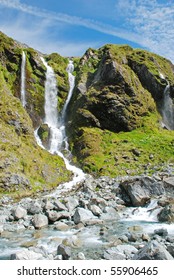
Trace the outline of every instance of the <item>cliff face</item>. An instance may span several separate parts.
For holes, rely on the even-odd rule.
[[[159,56],[143,50],[135,50],[128,46],[107,45],[98,50],[89,49],[80,60],[76,70],[77,74],[76,83],[74,94],[69,107],[69,115],[67,119],[69,126],[68,130],[71,143],[72,151],[76,156],[78,161],[88,170],[92,170],[100,174],[111,173],[116,174],[129,172],[129,166],[136,173],[139,169],[144,170],[143,166],[156,164],[161,160],[157,156],[157,151],[153,149],[153,141],[148,141],[147,148],[140,143],[136,143],[136,138],[143,141],[143,137],[150,131],[157,130],[154,133],[156,140],[160,137],[165,137],[169,132],[161,131],[160,124],[162,112],[162,106],[164,99],[164,91],[168,83],[170,83],[170,93],[171,99],[174,95],[174,67],[171,62]],[[119,141],[120,132],[124,132],[125,141],[130,145],[115,144]],[[131,152],[132,149],[140,149],[142,157],[137,160]],[[152,154],[154,153],[153,160],[149,159],[150,153],[150,149]],[[110,133],[110,137],[104,137],[105,132]],[[142,140],[138,135],[142,135]],[[149,134],[149,138],[153,137]],[[109,143],[110,141],[115,143]]]
[[[174,98],[174,67],[171,62],[159,56],[146,51],[135,50],[128,46],[107,45],[97,50],[88,49],[82,58],[74,58],[76,81],[73,95],[68,108],[67,121],[67,133],[69,137],[70,147],[74,157],[74,161],[87,172],[99,175],[107,175],[111,176],[142,173],[146,171],[151,172],[169,163],[173,163],[174,155],[174,132],[162,129],[161,123],[165,88],[170,82],[170,97]],[[44,100],[45,68],[40,58],[42,54],[13,40],[0,32],[0,154],[1,158],[0,169],[0,192],[33,192],[44,188],[55,187],[61,182],[68,179],[70,175],[66,170],[63,161],[57,156],[51,155],[37,146],[34,136],[34,131],[44,118]],[[69,60],[55,53],[44,57],[53,68],[57,78],[58,94],[58,108],[60,112],[69,90],[68,77],[66,69]],[[22,50],[26,53],[26,92],[27,104],[25,109],[21,106],[20,97]],[[43,141],[46,133],[44,126],[42,126],[40,131]]]

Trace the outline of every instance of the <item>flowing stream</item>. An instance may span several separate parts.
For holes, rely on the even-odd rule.
[[[26,84],[26,55],[24,51],[23,50],[22,55],[21,71],[21,101],[24,108],[26,105],[26,88],[25,90]]]

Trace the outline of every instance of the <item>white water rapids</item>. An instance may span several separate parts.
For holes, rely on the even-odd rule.
[[[26,82],[25,84],[26,80],[26,55],[24,51],[23,50],[22,55],[21,71],[21,102],[24,108],[26,105],[26,91],[25,86],[26,88]]]
[[[50,154],[56,154],[60,156],[64,160],[66,168],[74,174],[73,179],[69,182],[62,184],[57,192],[61,192],[63,190],[68,190],[78,183],[84,180],[85,176],[84,172],[79,168],[71,164],[67,158],[63,154],[61,150],[63,148],[68,151],[68,145],[65,127],[65,123],[66,111],[73,92],[75,82],[75,78],[73,74],[72,75],[74,68],[73,61],[70,59],[67,69],[69,80],[69,90],[68,95],[66,101],[62,110],[62,115],[60,116],[58,112],[57,89],[57,83],[55,75],[53,70],[42,57],[41,59],[43,63],[46,68],[45,95],[45,107],[44,105],[45,112],[45,116],[44,123],[47,124],[50,130],[49,149]],[[40,138],[39,138],[36,129],[35,135],[37,142],[43,149],[44,147]]]

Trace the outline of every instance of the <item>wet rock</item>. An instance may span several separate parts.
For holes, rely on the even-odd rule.
[[[163,179],[165,190],[167,195],[172,196],[174,196],[174,176],[170,177],[167,177]]]
[[[151,238],[150,237],[147,233],[143,233],[142,236],[142,240],[145,241],[149,242]]]
[[[54,222],[58,220],[59,216],[58,212],[51,210],[49,211],[47,211],[46,214],[48,218],[49,222]]]
[[[18,205],[12,212],[13,217],[14,215],[15,220],[18,220],[23,218],[26,217],[27,213],[26,209],[25,209],[22,207]]]
[[[62,259],[65,260],[66,260],[70,259],[71,253],[71,248],[62,244],[60,244],[57,249],[57,255],[62,255]]]
[[[54,229],[61,231],[67,231],[69,228],[69,226],[63,222],[59,221],[54,224],[55,225]]]
[[[33,215],[41,213],[42,209],[42,207],[40,203],[38,202],[32,202],[29,207],[28,209],[28,213]]]
[[[90,205],[89,208],[90,212],[91,210],[92,212],[95,216],[100,216],[102,214],[102,210],[100,209],[101,208],[96,205]]]
[[[77,260],[86,260],[85,256],[83,252],[79,252],[77,256]]]
[[[167,246],[168,253],[169,252],[172,256],[173,258],[174,256],[174,244],[171,244]]]
[[[115,220],[119,218],[119,216],[116,210],[112,207],[105,207],[104,213],[101,214],[100,219],[105,220]]]
[[[48,219],[46,215],[42,214],[38,213],[40,214],[35,214],[33,218],[33,224],[36,229],[38,229],[48,226]]]
[[[123,200],[128,204],[126,205],[136,206],[144,206],[149,202],[152,195],[157,196],[161,195],[165,193],[164,187],[162,182],[157,181],[153,178],[147,177],[134,177],[130,179],[121,183],[120,187],[122,191],[122,196]]]
[[[146,245],[135,254],[132,259],[135,260],[173,260],[173,258],[171,254],[166,250],[164,246],[163,246],[158,242],[155,240],[153,240],[149,242],[148,241],[147,245]]]
[[[162,222],[174,223],[174,204],[172,205],[166,205],[161,211],[158,215],[158,219],[161,223]]]
[[[166,229],[162,228],[160,229],[156,229],[154,232],[154,234],[156,234],[160,236],[165,237],[168,235],[168,231]]]
[[[12,260],[38,260],[42,258],[42,254],[38,253],[36,253],[30,250],[24,249],[24,250],[17,252],[16,253],[11,255],[10,258]]]
[[[79,205],[78,199],[71,197],[69,197],[65,199],[66,206],[68,209],[68,210],[70,213],[74,211],[73,210]]]
[[[67,211],[67,207],[61,202],[58,200],[57,199],[54,203],[54,208],[59,211]]]
[[[84,223],[91,220],[92,218],[93,220],[96,219],[96,215],[95,217],[92,212],[90,210],[78,207],[75,212],[73,216],[73,220],[75,224]]]
[[[126,257],[123,253],[119,252],[120,251],[116,248],[118,247],[114,247],[107,249],[104,253],[104,259],[109,260],[125,260],[126,258]]]

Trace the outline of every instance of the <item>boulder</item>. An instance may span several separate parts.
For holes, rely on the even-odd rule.
[[[18,252],[17,252],[13,254],[11,254],[10,259],[13,260],[37,260],[42,259],[42,254],[33,252],[33,251],[26,249],[23,250]]]
[[[161,223],[162,222],[174,223],[174,204],[172,205],[168,205],[164,207],[158,215],[158,219]]]
[[[95,205],[90,205],[89,209],[90,209],[95,216],[100,216],[102,213],[102,211],[99,206]]]
[[[28,213],[33,215],[38,214],[42,211],[42,207],[40,203],[36,201],[37,202],[33,201],[32,201],[28,208]]]
[[[126,258],[125,254],[120,252],[119,251],[117,248],[118,247],[114,247],[107,249],[104,253],[104,259],[109,260],[125,260]]]
[[[147,245],[146,245],[135,254],[132,259],[135,260],[173,260],[173,258],[171,254],[165,249],[165,247],[155,240],[151,240],[153,241],[148,242]]]
[[[46,214],[48,218],[49,222],[54,222],[58,220],[59,216],[58,212],[51,210],[49,211],[47,211]]]
[[[42,214],[38,213],[40,214],[35,214],[33,218],[33,224],[36,229],[38,229],[48,226],[48,219],[46,215]]]
[[[75,212],[73,216],[73,220],[75,224],[88,222],[89,221],[96,219],[96,215],[95,217],[92,212],[90,210],[78,207]]]
[[[66,203],[66,207],[68,208],[69,212],[73,212],[73,211],[79,204],[78,200],[76,198],[72,197],[68,197],[68,199],[67,197],[65,201]]]
[[[59,211],[67,211],[67,207],[61,202],[58,200],[57,199],[54,203],[54,208]]]
[[[112,207],[107,206],[106,208],[105,206],[104,213],[101,214],[100,217],[101,220],[115,220],[119,218],[118,212]]]
[[[12,214],[16,220],[18,220],[24,218],[27,214],[26,208],[25,210],[23,207],[22,207],[18,205],[12,212]]]
[[[174,196],[174,176],[170,177],[167,177],[163,179],[165,190],[167,195],[172,196],[170,195]]]
[[[68,260],[70,258],[71,254],[71,248],[62,244],[60,244],[57,249],[57,255],[62,255],[62,259],[64,260]]]
[[[69,228],[69,226],[63,222],[59,221],[54,224],[55,225],[54,229],[61,231],[67,231]]]
[[[153,196],[157,196],[161,195],[165,193],[164,187],[162,182],[157,181],[153,178],[147,177],[134,177],[121,183],[120,186],[122,194],[122,197],[128,206],[136,206],[134,207],[140,206],[144,206],[149,202],[151,197]]]

